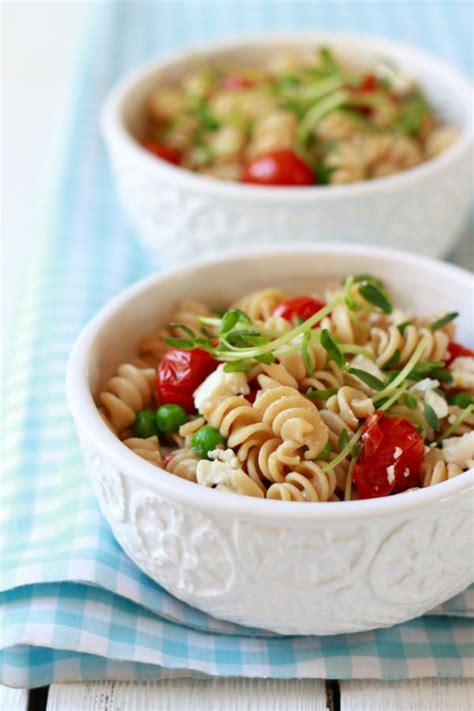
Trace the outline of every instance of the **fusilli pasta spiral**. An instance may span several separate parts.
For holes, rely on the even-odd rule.
[[[152,397],[155,374],[155,370],[151,368],[143,369],[130,364],[123,364],[117,369],[117,374],[108,381],[104,389],[99,395],[99,400],[103,407],[103,412],[114,430],[118,435],[133,423],[138,412],[149,405]]]

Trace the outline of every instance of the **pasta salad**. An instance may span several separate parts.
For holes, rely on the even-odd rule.
[[[159,158],[212,178],[269,186],[305,186],[317,184],[347,184],[388,176],[415,166],[438,155],[457,139],[457,130],[442,123],[420,89],[411,79],[387,62],[379,62],[367,70],[348,65],[336,57],[330,49],[323,47],[308,57],[279,55],[258,66],[214,67],[201,62],[176,85],[158,87],[149,95],[146,107],[146,127],[143,145]]]
[[[144,339],[136,356],[121,366],[96,398],[103,419],[130,450],[169,473],[210,488],[262,498],[322,502],[387,496],[442,482],[474,466],[474,352],[455,341],[455,313],[435,314],[431,319],[412,315],[393,305],[384,283],[372,275],[349,276],[340,287],[318,294],[291,296],[276,287],[247,294],[223,311],[211,311],[205,304],[187,299],[178,306],[171,322]]]

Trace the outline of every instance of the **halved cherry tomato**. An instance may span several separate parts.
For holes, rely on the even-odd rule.
[[[255,158],[244,166],[241,178],[242,182],[264,185],[279,186],[311,185],[315,183],[315,177],[309,166],[295,153],[289,149],[283,149],[274,151]]]
[[[294,323],[299,319],[305,321],[320,310],[326,305],[325,302],[317,300],[309,296],[299,296],[288,299],[277,306],[273,313],[274,315]]]
[[[156,384],[157,393],[160,404],[166,404],[171,403],[179,405],[189,413],[195,411],[193,394],[196,389],[203,381],[219,364],[209,353],[200,349],[187,350],[179,349],[172,349],[165,353],[158,369]]]
[[[445,364],[450,365],[457,357],[470,357],[474,356],[474,351],[465,347],[461,344],[457,342],[451,341],[448,346],[449,357]]]
[[[181,156],[179,151],[175,147],[164,144],[159,143],[151,139],[147,139],[143,144],[145,148],[161,159],[176,165],[179,165],[181,162]]]
[[[392,493],[399,493],[411,487],[418,485],[421,466],[424,458],[424,440],[414,426],[405,418],[391,417],[379,411],[367,418],[362,437],[362,451],[355,465],[353,473],[355,484],[359,493],[362,498],[369,498],[386,496]]]
[[[247,78],[236,75],[230,75],[223,77],[220,83],[222,88],[225,90],[236,90],[246,88],[251,88],[254,86],[254,82]]]
[[[378,81],[377,77],[372,74],[367,74],[358,85],[350,87],[350,90],[357,92],[372,92],[378,90]]]

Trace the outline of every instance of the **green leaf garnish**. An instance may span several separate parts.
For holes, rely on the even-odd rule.
[[[306,392],[306,396],[312,398],[316,398],[320,399],[325,400],[329,399],[332,395],[337,394],[339,388],[332,388],[324,389],[316,390],[318,389],[309,388]]]
[[[330,333],[327,329],[322,329],[320,339],[321,346],[325,349],[331,359],[341,368],[346,368],[346,362],[343,355],[336,342]]]
[[[193,341],[187,339],[179,338],[165,338],[165,343],[173,347],[188,350],[193,349],[195,345]]]
[[[219,334],[224,335],[231,331],[237,323],[241,322],[247,324],[252,324],[250,317],[241,310],[237,308],[232,308],[225,312],[222,318],[221,323],[219,330]]]
[[[342,450],[346,447],[349,441],[349,436],[347,430],[343,428],[340,433],[338,440],[338,447],[341,451]]]
[[[351,450],[352,457],[357,458],[359,455],[361,451],[361,447],[357,444],[353,446]]]
[[[259,356],[255,356],[257,361],[267,365],[271,365],[275,360],[275,358],[271,353],[267,353]]]
[[[442,328],[453,320],[458,317],[459,313],[457,312],[450,312],[441,318],[431,324],[430,327],[431,331],[434,332]]]
[[[417,410],[418,402],[417,398],[409,393],[405,393],[403,396],[403,401],[406,406],[410,409],[415,410],[416,408]]]
[[[434,430],[439,430],[439,420],[435,412],[431,406],[427,403],[425,403],[423,411],[424,417],[428,425]]]
[[[470,405],[474,403],[474,398],[467,393],[459,392],[461,393],[455,393],[447,395],[446,399],[449,405],[454,405],[462,409],[466,408]]]
[[[186,333],[190,338],[194,340],[196,337],[196,333],[189,327],[185,324],[181,323],[172,322],[169,326],[175,329],[180,329]]]
[[[253,360],[249,359],[244,359],[240,361],[231,362],[225,363],[223,370],[228,373],[235,372],[248,372],[253,366],[255,364]]]
[[[327,459],[330,454],[332,450],[331,444],[328,442],[320,453],[315,459],[314,461],[323,461]]]
[[[371,284],[378,289],[383,292],[385,292],[385,287],[382,281],[376,277],[370,274],[366,273],[362,273],[354,276],[353,279],[354,283],[364,283]]]
[[[364,299],[378,308],[384,313],[389,314],[392,312],[392,306],[386,295],[382,292],[378,286],[371,282],[366,282],[359,289],[359,293]]]
[[[356,368],[350,367],[348,372],[354,375],[367,385],[373,389],[379,391],[383,389],[386,385],[380,379],[366,371]]]
[[[301,349],[303,360],[305,364],[306,369],[308,376],[312,376],[314,372],[314,366],[310,356],[308,346],[311,340],[311,331],[307,331],[304,335],[301,345]]]
[[[401,353],[399,349],[396,349],[396,350],[391,357],[385,364],[384,368],[390,369],[397,365],[400,361]]]

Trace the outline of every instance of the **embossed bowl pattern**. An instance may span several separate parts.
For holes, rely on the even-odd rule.
[[[102,126],[121,200],[142,240],[156,255],[160,264],[181,263],[197,255],[213,255],[220,249],[283,244],[289,239],[296,242],[346,241],[407,249],[431,256],[441,256],[455,243],[466,221],[472,196],[472,160],[473,156],[472,85],[459,72],[420,50],[384,39],[333,33],[302,32],[289,35],[272,35],[207,46],[164,60],[156,61],[132,73],[110,93],[103,107]],[[439,157],[410,170],[378,180],[343,186],[318,186],[306,188],[266,188],[214,180],[174,166],[157,159],[142,148],[136,139],[142,132],[145,98],[156,83],[173,81],[185,72],[197,53],[213,61],[238,62],[264,59],[271,54],[312,48],[323,43],[331,45],[353,61],[359,62],[386,57],[416,77],[431,102],[446,122],[460,128],[459,141]]]
[[[459,339],[473,346],[471,315],[465,309],[474,297],[471,277],[456,267],[390,250],[323,245],[254,251],[212,260],[205,260],[148,278],[111,301],[86,327],[75,346],[68,367],[68,396],[88,470],[103,513],[124,551],[150,577],[179,598],[219,618],[287,634],[336,634],[388,626],[418,616],[464,589],[473,579],[474,521],[474,470],[442,484],[389,498],[343,503],[298,503],[260,500],[209,490],[160,470],[131,453],[107,428],[94,405],[93,397],[119,364],[132,355],[142,336],[166,320],[179,298],[191,296],[219,306],[247,290],[275,284],[296,293],[336,279],[350,272],[374,272],[386,281],[400,304],[423,314],[438,310],[460,310]]]

